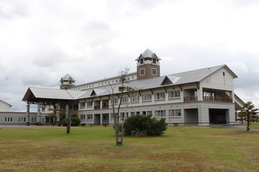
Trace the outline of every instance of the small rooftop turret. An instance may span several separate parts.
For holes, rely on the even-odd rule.
[[[160,65],[159,61],[161,60],[158,56],[149,49],[147,49],[141,54],[140,55],[135,61],[137,61],[137,79],[151,78],[160,77]]]
[[[61,77],[60,84],[61,82],[60,87],[60,89],[65,89],[69,88],[73,86],[75,86],[75,79],[73,78],[68,74],[67,74],[63,77]]]

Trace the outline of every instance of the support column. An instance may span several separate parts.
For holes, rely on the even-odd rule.
[[[60,119],[60,111],[56,111],[57,120],[59,123]],[[56,104],[58,110],[59,108],[60,110],[60,105],[58,104]]]
[[[102,125],[103,121],[103,115],[104,114],[100,113],[100,125]]]
[[[198,89],[197,90],[198,101],[203,101],[203,90],[201,87]]]
[[[68,103],[67,105],[66,103],[66,117],[68,117],[69,107]]]
[[[198,109],[198,118],[199,122],[198,120],[199,125],[209,125],[209,110],[207,106],[205,106],[201,105]]]
[[[101,99],[100,101],[100,109],[103,109],[102,105],[103,107],[103,103]]]
[[[40,109],[40,105],[38,103],[37,108],[37,122],[39,122],[40,124],[41,120],[41,116]]]
[[[27,103],[27,107],[26,116],[26,125],[29,126],[30,124],[29,119],[30,121],[30,105],[31,104]]]

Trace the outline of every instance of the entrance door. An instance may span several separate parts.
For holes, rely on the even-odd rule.
[[[94,125],[100,125],[100,114],[94,114]]]

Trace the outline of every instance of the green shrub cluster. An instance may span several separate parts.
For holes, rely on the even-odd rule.
[[[130,135],[135,132],[140,131],[146,131],[146,134],[150,136],[159,135],[164,134],[167,128],[167,123],[165,122],[165,118],[163,118],[159,120],[153,117],[152,119],[152,115],[133,115],[131,116],[125,120],[124,125],[124,135]]]
[[[77,117],[71,117],[63,119],[61,123],[63,126],[67,126],[69,118],[71,118],[71,126],[79,126],[81,122],[81,120]]]

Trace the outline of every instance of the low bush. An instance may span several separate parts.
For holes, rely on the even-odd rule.
[[[40,122],[36,122],[35,125],[38,126],[42,126],[44,124]]]
[[[69,118],[71,119],[71,126],[79,126],[81,122],[81,120],[79,118],[75,117],[69,117],[64,119],[63,119],[61,123],[63,126],[67,126]]]
[[[167,128],[167,123],[165,122],[165,118],[162,118],[159,120],[153,117],[151,116],[153,115],[133,115],[131,116],[125,120],[124,125],[124,134],[126,135],[130,135],[133,133],[137,133],[137,131],[146,131],[146,134],[150,136],[159,135],[163,135]]]
[[[85,123],[81,123],[82,128],[83,127],[87,125]]]

